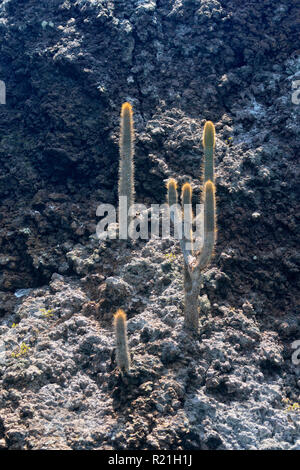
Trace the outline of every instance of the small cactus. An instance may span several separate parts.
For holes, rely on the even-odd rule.
[[[120,234],[120,238],[127,239],[128,231],[128,227],[131,219],[128,216],[128,210],[130,206],[134,204],[134,163],[133,159],[134,153],[134,131],[132,106],[127,101],[122,105],[121,112],[121,124],[119,144],[120,159],[119,170],[119,214]]]
[[[201,274],[203,270],[210,262],[213,252],[216,239],[216,205],[215,200],[214,167],[215,129],[213,123],[209,121],[205,123],[203,139],[204,153],[204,188],[203,192],[204,214],[203,218],[204,232],[204,237],[203,246],[201,252],[195,255],[193,251],[193,235],[191,229],[185,228],[184,235],[180,241],[184,259],[184,282],[185,304],[185,316],[184,323],[186,328],[190,331],[197,332],[199,323],[198,300],[201,283]],[[192,197],[192,189],[190,183],[185,183],[182,189],[181,199],[185,225],[192,227],[193,218],[191,201]],[[177,201],[177,182],[173,179],[167,183],[168,193],[168,201],[169,207],[171,201]],[[174,216],[171,211],[171,217],[174,223]]]
[[[119,309],[114,316],[114,326],[116,338],[116,356],[117,364],[121,372],[129,372],[130,368],[130,358],[128,349],[127,338],[127,332],[126,315],[123,310]]]

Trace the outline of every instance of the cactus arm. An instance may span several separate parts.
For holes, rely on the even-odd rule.
[[[116,340],[116,354],[117,364],[121,372],[128,372],[130,368],[130,359],[128,350],[127,337],[126,315],[123,310],[119,309],[114,316],[114,325]]]
[[[215,129],[214,124],[210,121],[206,121],[204,128],[203,136],[204,158],[204,189],[203,193],[204,195],[203,199],[204,205],[204,238],[203,247],[199,256],[198,257],[195,269],[199,272],[206,267],[210,260],[213,252],[216,236],[216,228],[215,224],[216,216],[215,194],[214,175],[214,160],[215,138]]]
[[[216,239],[216,219],[215,196],[215,185],[210,181],[206,181],[204,188],[204,244],[201,252],[198,258],[196,263],[195,270],[199,272],[205,268],[209,262],[212,256]]]
[[[210,121],[206,121],[204,128],[203,138],[204,156],[204,184],[209,180],[214,182],[214,159],[215,137],[215,129],[214,124]]]

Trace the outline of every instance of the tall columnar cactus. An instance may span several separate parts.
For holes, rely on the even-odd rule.
[[[119,214],[120,234],[120,238],[127,239],[127,229],[131,219],[128,216],[128,210],[130,206],[134,204],[134,163],[133,159],[134,153],[134,131],[132,106],[127,101],[122,105],[121,112],[121,124],[119,144],[120,159],[119,170]]]
[[[127,334],[126,315],[123,310],[119,309],[114,316],[114,325],[116,340],[116,354],[117,364],[121,372],[128,372],[130,368],[130,358],[128,349],[127,338]]]
[[[184,259],[184,282],[185,304],[185,317],[184,322],[187,329],[194,332],[198,332],[199,318],[199,309],[198,300],[201,282],[201,274],[203,270],[210,262],[213,252],[216,236],[216,207],[215,200],[214,167],[215,129],[213,123],[209,121],[205,123],[203,140],[204,152],[204,182],[203,197],[204,211],[203,215],[204,235],[202,250],[195,255],[193,251],[193,243],[191,231],[183,230],[184,235],[180,241]],[[192,219],[191,199],[192,195],[192,187],[186,182],[182,189],[182,195],[181,200],[183,208],[184,223]],[[174,213],[179,209],[172,210],[170,206],[177,202],[177,186],[176,181],[172,179],[168,183],[168,202],[170,207],[171,217],[175,223]]]

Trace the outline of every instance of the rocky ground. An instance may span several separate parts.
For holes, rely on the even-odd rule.
[[[299,304],[298,193],[299,105],[292,101],[293,83],[300,79],[298,26],[299,18],[296,2],[249,1],[244,5],[234,0],[62,1],[0,1],[0,79],[6,82],[7,104],[0,106],[0,418],[0,446],[11,449],[300,449],[299,434],[300,366],[292,362],[292,343],[300,338]],[[201,294],[201,326],[198,339],[191,339],[182,331],[182,257],[176,240],[137,241],[129,246],[117,241],[100,242],[95,238],[96,208],[101,202],[116,203],[117,192],[119,108],[126,99],[134,105],[136,134],[136,200],[147,204],[164,202],[166,178],[175,176],[179,182],[191,181],[195,204],[199,199],[202,156],[201,139],[204,120],[213,119],[217,131],[216,166],[218,241],[212,266],[205,272]],[[131,377],[121,378],[115,366],[112,315],[119,306],[126,310],[133,367]]]
[[[300,425],[298,409],[292,409],[286,399],[296,402],[300,381],[300,367],[292,366],[289,348],[284,347],[278,330],[287,330],[286,320],[278,320],[272,330],[266,328],[256,308],[248,300],[239,308],[233,308],[227,301],[211,302],[212,298],[222,291],[226,273],[212,267],[204,276],[205,293],[201,297],[201,324],[199,338],[191,338],[183,331],[182,256],[174,240],[137,242],[131,247],[122,246],[116,240],[100,244],[95,240],[84,246],[76,245],[68,255],[79,278],[54,274],[48,286],[31,290],[23,296],[12,314],[2,322],[1,337],[5,339],[5,353],[2,357],[1,384],[2,447],[28,449],[283,449],[300,449],[299,433]],[[114,352],[114,338],[111,319],[118,306],[124,308],[129,315],[128,329],[132,366],[130,376],[121,377],[116,367]],[[111,258],[116,260],[117,266],[112,272],[104,274],[105,268],[111,269]]]

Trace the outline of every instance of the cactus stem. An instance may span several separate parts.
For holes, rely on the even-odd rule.
[[[120,231],[123,235],[119,238],[127,238],[127,228],[131,220],[128,216],[129,207],[134,204],[134,163],[133,159],[134,153],[134,131],[132,106],[127,101],[122,105],[121,112],[121,120],[119,146],[120,157],[119,172],[119,217]],[[121,198],[123,199],[121,204]]]
[[[119,309],[114,316],[114,326],[116,338],[116,357],[118,366],[121,372],[128,372],[130,368],[130,358],[128,349],[127,338],[127,334],[126,315],[123,310]]]

